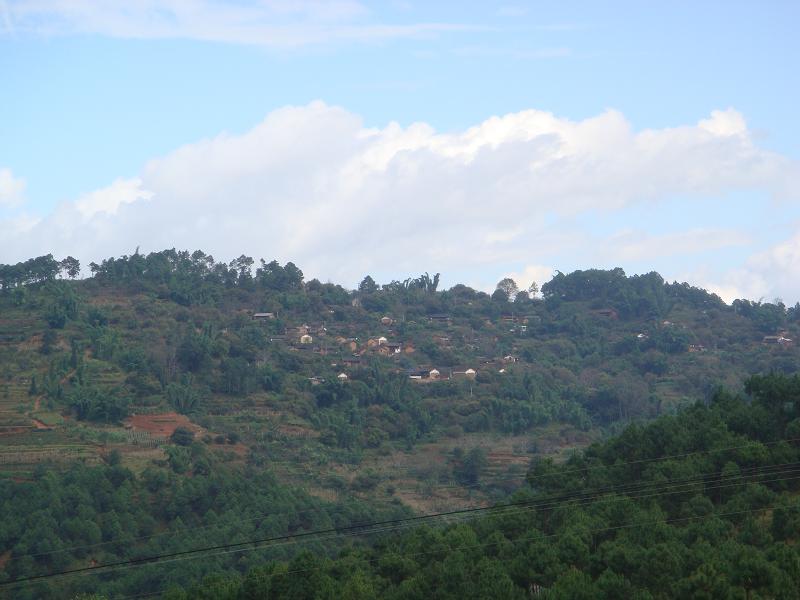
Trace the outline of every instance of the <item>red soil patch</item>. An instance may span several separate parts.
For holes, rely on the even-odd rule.
[[[0,428],[0,435],[15,435],[29,432],[29,431],[35,427],[32,426],[4,426]]]
[[[198,433],[202,429],[194,424],[185,416],[174,412],[169,413],[146,415],[133,415],[124,422],[135,430],[149,431],[152,435],[170,437],[177,427],[183,427]]]
[[[53,427],[47,425],[43,422],[37,419],[33,418],[31,418],[32,422],[33,422],[36,429],[49,431],[53,429]]]
[[[278,431],[289,437],[301,437],[306,438],[319,437],[320,433],[306,426],[290,424],[283,424],[278,427]]]

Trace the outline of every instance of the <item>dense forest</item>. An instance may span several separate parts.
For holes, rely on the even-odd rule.
[[[797,598],[800,594],[800,461],[800,378],[770,375],[748,379],[745,398],[719,389],[707,405],[698,404],[675,416],[664,416],[646,426],[633,426],[556,466],[550,459],[534,460],[525,486],[503,503],[464,523],[423,526],[383,538],[371,548],[351,548],[332,559],[305,550],[289,562],[270,562],[241,577],[211,576],[187,590],[171,589],[163,596],[174,600],[196,598],[235,600],[257,598],[526,598],[563,599],[630,598]]]
[[[685,283],[668,283],[656,273],[628,276],[620,269],[557,273],[548,283],[500,281],[492,295],[461,285],[442,290],[438,273],[379,284],[367,275],[355,290],[306,278],[296,265],[240,257],[226,264],[204,253],[168,250],[91,262],[86,278],[77,259],[45,256],[0,268],[0,594],[16,598],[64,597],[97,591],[110,598],[150,593],[178,597],[488,597],[667,597],[699,595],[737,597],[796,597],[795,517],[790,473],[799,432],[797,414],[800,306],[738,300],[729,305],[714,295]],[[180,557],[168,564],[150,558],[204,548],[318,532],[329,534]],[[753,565],[753,581],[740,579],[741,560]],[[666,580],[646,572],[661,561]],[[386,522],[385,527],[347,529],[355,524]],[[134,569],[100,567],[139,560]],[[57,579],[48,575],[78,569],[91,569]]]

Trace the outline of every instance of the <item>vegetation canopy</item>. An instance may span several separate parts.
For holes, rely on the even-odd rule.
[[[56,598],[95,593],[107,598],[150,592],[170,598],[439,597],[797,597],[798,573],[795,462],[800,434],[798,377],[800,306],[737,300],[730,305],[689,283],[667,283],[656,273],[628,276],[620,269],[559,273],[542,285],[503,279],[491,295],[460,284],[441,290],[439,273],[380,284],[367,274],[355,290],[305,277],[297,265],[242,256],[225,264],[202,252],[166,250],[93,262],[85,279],[77,259],[46,256],[0,267],[0,593],[9,598]],[[51,578],[57,572],[88,568],[90,573]],[[158,557],[188,551],[181,560],[162,562]],[[226,553],[202,549],[244,543]],[[99,566],[139,560],[119,570]],[[453,514],[410,522],[412,516]],[[281,543],[250,544],[253,540],[281,539]],[[353,524],[386,523],[351,531]]]

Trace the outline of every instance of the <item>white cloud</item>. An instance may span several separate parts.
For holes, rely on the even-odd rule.
[[[765,251],[756,254],[748,261],[743,275],[749,280],[759,281],[763,290],[762,296],[766,296],[766,300],[771,301],[776,297],[782,297],[784,301],[793,303],[800,300],[800,230],[798,230],[791,237],[776,244]]]
[[[117,179],[110,186],[92,192],[83,196],[75,203],[75,207],[85,221],[89,221],[92,217],[100,213],[116,215],[121,205],[134,203],[139,200],[148,200],[152,197],[153,193],[142,189],[141,178]]]
[[[520,290],[526,290],[535,282],[540,290],[542,285],[551,279],[556,270],[551,267],[540,265],[526,265],[522,271],[506,273],[502,277],[510,277],[516,282]]]
[[[5,207],[14,207],[20,205],[23,201],[23,194],[25,187],[25,180],[15,177],[10,169],[6,168],[0,168],[0,208]]]
[[[226,2],[222,0],[144,0],[138,1],[108,0],[101,2],[86,0],[6,0],[0,3],[6,31],[51,35],[97,34],[111,37],[153,39],[178,38],[285,48],[346,41],[357,42],[386,39],[430,36],[448,32],[476,29],[462,24],[436,23],[386,24],[372,20],[369,9],[354,0],[323,1],[247,0],[239,2]]]
[[[766,249],[755,253],[740,266],[729,271],[716,278],[706,272],[699,272],[692,274],[694,279],[708,289],[716,293],[727,302],[742,298],[771,302],[779,297],[786,303],[793,304],[800,300],[800,230],[797,230],[793,235],[772,245]]]
[[[633,261],[650,261],[661,258],[680,255],[697,255],[713,250],[735,246],[744,246],[751,243],[751,237],[742,231],[714,229],[691,229],[693,230],[656,235],[651,235],[641,231],[625,231],[616,233],[597,245],[599,250],[596,255],[606,260],[617,261],[621,263]]]
[[[747,125],[742,115],[730,107],[726,111],[716,110],[712,111],[710,118],[702,120],[698,123],[699,128],[709,132],[710,134],[720,136],[747,135]]]
[[[564,254],[577,252],[591,268],[600,256],[634,259],[685,250],[697,253],[748,241],[741,233],[694,225],[689,232],[657,235],[622,234],[601,239],[574,223],[583,214],[623,214],[626,209],[680,195],[719,202],[722,211],[727,192],[750,189],[782,197],[798,189],[798,163],[757,146],[735,111],[709,119],[721,126],[698,125],[636,132],[619,112],[611,111],[578,122],[534,110],[493,117],[461,132],[439,133],[426,123],[365,128],[358,115],[316,101],[310,105],[277,109],[243,135],[226,134],[187,145],[146,164],[138,178],[122,180],[60,208],[23,232],[6,221],[0,241],[0,255],[20,259],[46,252],[92,260],[133,251],[139,245],[144,252],[170,247],[201,248],[224,260],[241,254],[295,261],[309,275],[353,285],[367,272],[381,280],[438,271],[465,281],[487,281],[519,264],[521,284],[545,280],[546,265],[565,270]]]

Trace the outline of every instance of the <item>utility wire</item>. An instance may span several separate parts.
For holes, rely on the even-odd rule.
[[[400,529],[399,525],[413,525],[429,519],[453,516],[469,515],[484,512],[515,507],[528,507],[532,509],[545,509],[568,503],[570,498],[553,501],[549,507],[533,501],[527,501],[482,507],[475,507],[398,519],[394,519],[368,523],[354,524],[349,526],[304,532],[236,543],[230,543],[146,557],[71,569],[59,572],[26,577],[7,582],[0,583],[2,587],[48,578],[81,573],[149,564],[162,564],[166,562],[172,562],[176,559],[196,557],[200,555],[205,558],[215,556],[214,552],[219,550],[233,552],[257,549],[267,544],[289,540],[295,541],[328,534],[341,535],[359,535],[363,533],[370,533],[370,528],[384,527],[388,530]],[[649,494],[654,496],[691,491],[691,489]],[[764,483],[793,480],[799,477],[779,478],[766,481]],[[727,486],[717,486],[724,487],[741,485],[744,481],[734,481]],[[589,496],[580,499],[584,503],[593,499]],[[740,478],[739,473],[729,477]],[[789,471],[794,474],[796,469]]]
[[[666,480],[659,482],[642,482],[617,485],[585,491],[577,491],[569,493],[564,493],[552,499],[560,502],[570,500],[564,496],[574,494],[580,494],[584,496],[596,496],[601,493],[633,493],[643,486],[649,487],[656,486],[664,486],[671,483],[688,484],[698,481],[702,482],[705,478],[718,476],[722,474],[714,472],[696,475],[689,478],[682,478]],[[122,540],[111,540],[104,542],[70,547],[46,552],[13,556],[10,560],[15,560],[29,557],[33,558],[61,553],[69,551],[96,548],[123,542]],[[147,536],[142,536],[128,540],[123,540],[127,543],[172,535],[225,526],[225,524],[210,524],[205,526],[189,527],[177,530],[161,532]],[[783,463],[761,467],[750,467],[727,477],[745,477],[749,471],[756,470],[762,471],[766,474],[766,470],[778,467],[792,466],[800,463]],[[271,513],[240,520],[239,522],[249,522],[274,516],[293,516],[321,510],[322,509],[308,509],[294,513]],[[540,498],[536,502],[548,500],[546,498]],[[473,508],[487,508],[479,505]]]
[[[755,442],[743,445],[712,449],[639,460],[615,463],[610,465],[589,465],[579,468],[563,470],[556,472],[527,477],[528,482],[544,477],[548,477],[564,473],[570,473],[621,467],[631,465],[675,459],[698,455],[709,454],[748,448],[752,448],[757,444],[768,446],[788,442],[800,442],[800,438],[789,438],[767,442]],[[12,556],[11,561],[25,557],[37,557],[55,554],[75,550],[99,547],[120,543],[119,539],[72,547],[40,553]],[[210,524],[163,532],[137,537],[125,542],[140,541],[187,531],[204,529],[225,526],[218,524]],[[294,516],[323,511],[323,508],[311,508],[296,512],[266,513],[249,518],[240,520],[240,522],[248,522],[275,516]],[[433,486],[433,489],[440,489],[451,488],[450,484]],[[485,484],[475,484],[467,486],[451,486],[458,488],[480,487]]]
[[[671,519],[656,520],[637,523],[630,523],[617,526],[589,529],[588,533],[593,534],[640,527],[644,527],[661,524],[668,524],[753,513],[774,510],[778,506],[769,506],[756,509],[752,509],[692,517],[687,517]],[[512,545],[522,543],[560,537],[564,533],[551,533],[524,537],[513,540],[504,539],[499,541],[449,547],[449,551],[467,550],[494,546],[502,544]],[[267,578],[281,577],[324,570],[328,566],[320,566],[301,569],[296,569],[283,572],[276,572],[265,574]],[[132,600],[138,598],[147,598],[165,593],[169,589],[164,589],[151,592],[120,597],[120,600]],[[441,550],[401,554],[405,558],[416,558],[441,553]],[[380,557],[365,559],[364,562],[371,563],[379,561]]]

